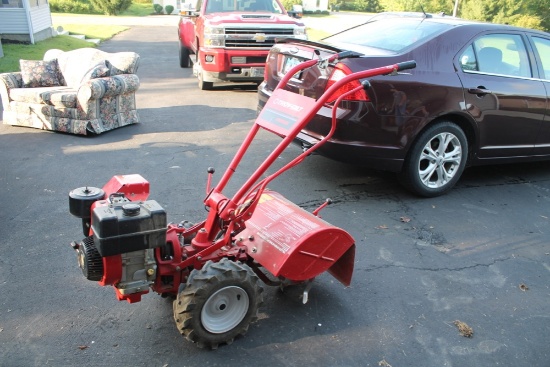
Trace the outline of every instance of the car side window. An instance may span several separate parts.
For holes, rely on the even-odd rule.
[[[477,71],[477,64],[474,51],[473,52],[473,47],[471,44],[463,53],[460,57],[460,64],[463,71],[469,70],[470,71]]]
[[[541,76],[544,79],[550,80],[550,40],[538,37],[532,37],[537,52],[539,56],[539,60],[541,61],[543,70],[545,75]]]
[[[463,52],[459,58],[459,62],[463,71],[474,71],[491,74],[511,76],[527,77],[531,77],[531,69],[527,52],[523,41],[520,35],[508,34],[489,34],[478,38]]]

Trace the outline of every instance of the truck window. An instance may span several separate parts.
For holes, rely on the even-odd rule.
[[[205,13],[209,14],[217,12],[231,12],[235,11],[240,12],[265,12],[282,14],[282,10],[276,1],[272,0],[236,0],[238,1],[230,0],[209,0],[206,7]]]

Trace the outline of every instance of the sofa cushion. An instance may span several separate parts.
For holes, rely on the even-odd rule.
[[[70,86],[74,88],[78,87],[87,73],[103,60],[109,69],[109,74],[103,76],[112,76],[122,74],[135,74],[139,65],[139,55],[134,52],[125,52],[109,53],[93,48],[83,48],[65,52],[61,50],[55,49],[48,50],[44,56],[44,60],[48,60],[57,59],[62,76],[65,81],[64,85]]]
[[[66,52],[62,52],[57,55],[60,70],[67,86],[77,89],[81,83],[86,74],[100,62],[104,60],[108,54],[99,50],[88,48],[84,48]],[[48,54],[43,57],[47,58]]]
[[[20,60],[20,66],[23,83],[23,87],[28,88],[57,86],[61,85],[58,76],[59,68],[57,58],[52,60]]]
[[[76,101],[77,91],[69,87],[49,87],[27,88],[15,88],[10,90],[10,97],[13,101],[37,104],[46,104],[61,108],[75,108],[77,104]]]
[[[106,64],[105,60],[102,60],[95,65],[90,68],[84,75],[80,83],[81,84],[82,84],[89,81],[92,79],[94,79],[109,76],[110,70],[108,66]]]
[[[106,60],[107,65],[110,69],[110,76],[113,76],[123,74],[135,74],[139,66],[139,55],[133,52],[118,52],[110,55]]]

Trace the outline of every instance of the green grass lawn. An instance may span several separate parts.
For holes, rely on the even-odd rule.
[[[329,36],[333,34],[332,33],[321,30],[309,28],[307,28],[307,31],[308,39],[313,41],[317,41]]]
[[[50,49],[60,49],[66,51],[86,47],[95,47],[95,44],[68,36],[58,36],[33,44],[25,44],[7,43],[3,42],[4,57],[0,59],[0,73],[7,72],[19,71],[19,59],[32,60],[42,60],[44,53]],[[84,35],[88,38],[92,38],[106,40],[129,28],[127,27],[114,25],[97,27],[98,26],[83,24],[55,24],[54,28],[60,25],[66,30],[71,33]]]
[[[67,36],[58,36],[37,43],[33,45],[27,44],[6,43],[6,39],[2,44],[4,55],[0,60],[0,73],[7,72],[19,71],[19,59],[32,60],[41,60],[46,51],[54,48],[66,51],[86,47],[96,47],[93,43],[88,42]],[[88,38],[106,40],[129,28],[115,25],[109,26],[102,25],[101,27],[85,24],[70,24],[62,22],[58,24],[54,24],[54,28],[61,26],[66,30],[73,34],[79,34],[84,35]],[[146,16],[152,14],[154,11],[151,0],[138,0],[133,2],[131,7],[118,16]],[[57,19],[61,18],[65,15],[73,17],[79,14],[67,14],[55,13]],[[84,16],[95,16],[93,15],[81,15]]]
[[[19,59],[30,60],[42,60],[45,52],[50,49],[60,49],[66,51],[86,47],[94,47],[94,44],[68,36],[58,36],[37,43],[33,45],[7,43],[3,42],[2,47],[3,47],[4,57],[0,59],[0,73],[18,71],[20,70],[19,63]]]
[[[107,40],[111,38],[115,35],[128,29],[130,27],[113,25],[109,26],[102,25],[100,28],[96,25],[86,24],[69,24],[61,23],[59,24],[54,24],[54,28],[57,28],[58,26],[62,26],[64,30],[68,31],[72,34],[84,35],[88,38],[95,39],[100,39],[103,41]]]
[[[131,6],[127,10],[123,12],[120,16],[145,16],[154,13],[154,10],[152,2],[142,3],[133,2]]]

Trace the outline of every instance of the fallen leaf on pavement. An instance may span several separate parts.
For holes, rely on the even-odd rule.
[[[387,361],[386,362],[384,358],[382,361],[378,362],[378,365],[384,367],[392,367]]]
[[[407,217],[400,217],[400,220],[405,223],[407,223],[411,221],[411,219]]]
[[[527,285],[526,287],[526,285],[522,283],[522,284],[519,285],[520,290],[525,291],[527,291],[529,289]]]
[[[88,346],[84,345],[82,345],[80,346],[77,347],[81,350],[84,350],[88,348]]]
[[[470,338],[473,336],[473,329],[465,323],[461,321],[457,320],[456,320],[452,323],[458,327],[458,329],[462,336]]]

